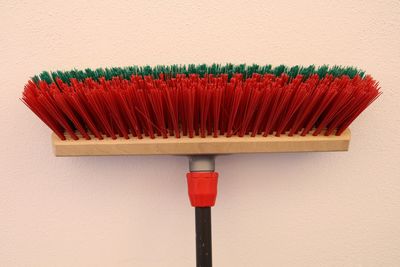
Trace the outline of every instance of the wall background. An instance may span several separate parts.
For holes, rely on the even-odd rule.
[[[349,153],[322,153],[226,156],[217,158],[217,168],[221,175],[218,203],[213,212],[214,264],[221,266],[400,266],[400,171],[399,110],[400,92],[400,1],[255,1],[248,3],[225,1],[59,1],[10,1],[0,2],[0,116],[1,120],[0,187],[0,266],[194,266],[194,212],[189,206],[184,179],[188,161],[183,157],[56,158],[52,155],[49,132],[18,99],[25,83],[30,76],[44,70],[151,64],[234,62],[284,64],[339,64],[360,66],[380,81],[384,94],[352,125],[353,137]]]

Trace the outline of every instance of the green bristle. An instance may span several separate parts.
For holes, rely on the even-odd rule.
[[[122,77],[122,75],[123,73],[121,68],[119,67],[115,67],[111,69],[113,74],[113,77]]]
[[[73,73],[75,72],[69,71],[71,72],[66,72],[65,75],[66,76],[66,80],[69,82],[71,78],[75,78],[78,79],[78,77]]]
[[[51,75],[48,73],[50,72],[44,71],[40,74],[39,75],[40,79],[50,84],[51,83],[53,82]]]
[[[285,73],[290,77],[296,77],[296,75],[303,75],[306,80],[310,75],[317,74],[321,79],[327,75],[331,75],[335,77],[346,75],[353,79],[357,74],[364,78],[365,72],[353,67],[344,67],[335,65],[331,67],[324,65],[317,68],[313,65],[305,67],[297,65],[292,67],[288,67],[284,65],[280,65],[273,68],[270,64],[261,66],[256,64],[248,65],[243,64],[235,65],[228,63],[224,65],[218,64],[206,65],[206,64],[172,65],[158,65],[154,67],[148,66],[130,66],[126,67],[98,68],[94,70],[88,68],[83,71],[75,69],[68,71],[59,71],[49,72],[45,71],[35,77],[35,82],[42,80],[51,83],[59,77],[64,83],[69,83],[70,79],[74,78],[80,81],[90,78],[97,81],[101,76],[108,80],[114,77],[121,77],[128,80],[133,75],[147,76],[150,75],[155,78],[159,78],[160,74],[163,73],[170,77],[176,77],[177,74],[197,74],[202,77],[207,74],[219,75],[220,74],[227,74],[229,79],[236,73],[242,73],[244,78],[251,77],[254,73],[265,74],[271,74],[279,76]]]
[[[361,71],[356,68],[352,67],[348,67],[347,70],[347,74],[350,78],[354,78],[357,74],[358,75],[362,78],[364,77],[365,72],[363,71]]]
[[[110,69],[109,68],[105,68],[104,72],[105,70],[105,75],[104,76],[106,80],[110,80],[113,76]]]
[[[216,64],[212,64],[210,68],[209,69],[209,74],[211,74],[216,75],[217,73],[217,65]]]
[[[226,64],[224,68],[226,69],[223,71],[228,72],[232,72],[233,68],[234,65],[229,63],[227,64]]]
[[[271,74],[272,72],[272,65],[266,65],[262,67],[261,70],[263,74]]]
[[[250,77],[254,74],[252,73],[259,73],[261,74],[263,73],[260,73],[259,68],[260,67],[256,64],[254,64],[252,65],[247,67],[246,73],[246,77]]]
[[[109,73],[110,79],[111,79],[116,76],[118,76],[118,73],[114,67],[110,67],[112,68],[109,68]]]
[[[316,70],[316,72],[320,78],[322,78],[326,76],[328,72],[329,68],[327,65],[324,65],[320,67]]]
[[[125,67],[121,69],[121,76],[125,79],[129,80],[132,75],[129,69],[130,68]]]
[[[41,80],[40,79],[37,75],[34,75],[31,79],[35,84],[39,84],[37,83]]]
[[[301,66],[299,71],[299,75],[301,75],[305,78],[307,78],[311,76],[312,75],[317,74],[317,70],[314,65],[311,65],[306,67],[302,66]]]
[[[86,77],[85,73],[81,70],[77,70],[76,72],[77,74],[78,80],[84,80]]]
[[[68,72],[66,72],[67,79],[68,78],[72,78],[70,77],[75,78],[79,80],[80,80],[76,69],[74,69]]]
[[[154,67],[154,72],[153,70],[154,74],[153,75],[158,78],[160,73],[163,73],[163,69],[161,65],[156,65],[158,66]]]
[[[174,73],[176,72],[177,66],[175,65],[171,65],[170,68],[169,72],[173,78],[174,77],[175,77]]]
[[[276,76],[280,76],[281,74],[286,72],[286,66],[284,65],[280,65],[276,67],[275,67],[273,71],[273,74]]]
[[[215,66],[216,70],[216,74],[215,72],[216,75],[220,73],[221,73],[221,65],[219,64],[215,64],[216,68]]]
[[[196,65],[194,64],[189,64],[188,67],[188,72],[191,73],[195,73],[196,71]]]
[[[58,75],[57,72],[52,72],[51,70],[50,74],[52,78],[53,81],[57,81],[55,80],[60,77]]]
[[[346,70],[347,74],[350,78],[354,78],[355,75],[356,77],[357,72],[354,68],[350,67],[349,66]]]
[[[233,66],[233,72],[236,73],[240,73],[245,74],[246,65],[245,64],[241,64],[239,65]]]
[[[95,71],[97,79],[95,80],[97,80],[101,77],[105,77],[105,73],[104,69],[100,68],[96,69]]]
[[[87,69],[86,67],[85,72],[87,78],[91,78],[95,80],[97,80],[97,78],[96,74],[92,69],[88,68]]]
[[[200,77],[204,77],[204,76],[207,72],[207,65],[203,64],[197,66],[197,72],[195,73],[199,74]]]
[[[190,74],[187,69],[186,66],[187,65],[183,65],[182,67],[181,65],[180,73],[187,75],[189,75]]]
[[[292,78],[297,76],[298,75],[300,70],[300,66],[296,65],[296,66],[291,67],[288,72],[287,74],[291,77],[292,77]]]
[[[333,75],[333,76],[337,76],[338,74],[338,66],[334,65],[336,66],[331,67],[328,71],[327,73]]]

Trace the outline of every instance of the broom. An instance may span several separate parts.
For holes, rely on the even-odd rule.
[[[159,154],[189,155],[189,171],[187,175],[188,191],[191,204],[195,209],[197,266],[212,266],[211,235],[211,207],[215,205],[218,175],[215,171],[214,155],[240,153],[322,151],[347,151],[350,139],[349,125],[380,95],[378,83],[370,76],[353,67],[328,66],[288,67],[281,65],[274,68],[270,65],[191,65],[184,65],[132,67],[44,72],[28,81],[23,92],[22,100],[54,133],[52,139],[55,156]]]

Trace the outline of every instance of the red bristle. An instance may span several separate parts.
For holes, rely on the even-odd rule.
[[[64,134],[63,135],[63,130],[62,130],[53,122],[48,119],[48,115],[43,114],[43,112],[40,112],[36,107],[32,106],[25,101],[27,100],[21,99],[23,103],[35,113],[52,131],[62,140],[66,140],[66,138]]]
[[[227,127],[227,123],[229,115],[229,108],[231,104],[233,93],[234,86],[232,82],[228,82],[225,86],[225,90],[222,97],[221,103],[221,107],[220,126],[220,135],[224,135],[226,133]]]
[[[363,89],[364,86],[362,85],[358,82],[358,84],[354,86],[352,86],[352,94],[350,97],[342,107],[340,111],[338,111],[336,116],[332,119],[332,121],[327,124],[327,128],[324,135],[328,136],[336,129],[338,125],[343,123],[343,120],[349,116],[365,101],[366,97],[366,95]]]
[[[97,101],[96,105],[97,104],[101,113],[104,115],[105,121],[104,120],[103,124],[105,127],[106,134],[108,137],[115,138],[112,136],[116,136],[123,137],[123,135],[121,131],[118,127],[116,122],[113,118],[113,114],[112,108],[108,102],[113,101],[109,99],[110,97],[108,94],[108,90],[109,90],[107,85],[104,78],[101,78],[100,80],[99,78],[100,84],[95,84],[94,87],[97,88],[95,92],[95,98]],[[104,84],[103,85],[102,79],[104,80]]]
[[[264,132],[263,136],[265,137],[272,132],[277,119],[278,119],[279,115],[279,111],[283,108],[286,102],[288,97],[288,93],[287,86],[282,84],[282,77],[279,77],[272,85],[272,89],[271,93],[273,98],[271,103],[272,105],[264,128]]]
[[[207,135],[210,136],[212,135],[213,131],[213,118],[212,109],[213,93],[215,90],[215,79],[214,79],[212,84],[209,84],[208,87],[209,98],[207,116],[206,120],[207,122],[207,127],[206,125],[207,131]]]
[[[229,113],[229,117],[227,125],[226,134],[227,137],[231,137],[234,133],[233,131],[233,127],[236,115],[239,108],[239,106],[243,93],[242,84],[240,83],[238,83],[235,88],[235,89],[233,93],[233,97],[232,102]]]
[[[146,97],[143,95],[142,80],[138,80],[134,87],[133,94],[134,92],[135,105],[133,105],[135,109],[135,113],[139,116],[137,116],[139,124],[142,125],[144,135],[146,136],[150,136],[150,130],[152,133],[151,135],[154,135],[154,131],[152,126],[150,114],[145,114],[148,113],[147,108],[147,104]]]
[[[144,90],[140,89],[136,91],[138,103],[137,110],[138,113],[143,120],[143,125],[145,129],[147,134],[154,140],[155,136],[153,128],[153,124],[151,120],[150,113],[148,109],[147,101],[146,100]]]
[[[111,111],[111,115],[117,126],[120,132],[125,139],[129,139],[128,130],[127,124],[125,119],[126,117],[124,113],[122,113],[122,105],[123,105],[119,98],[117,93],[113,90],[112,91],[108,92],[109,106],[109,110]]]
[[[283,89],[286,87],[284,87],[281,89],[285,91],[283,93],[281,99],[281,100],[276,111],[276,113],[277,113],[275,118],[273,121],[272,127],[268,134],[271,134],[277,131],[280,124],[284,119],[285,111],[287,108],[291,99],[292,95],[294,94],[294,90],[292,89]],[[276,135],[279,136],[279,135],[280,134]]]
[[[97,117],[93,115],[93,112],[91,112],[90,108],[87,104],[87,99],[85,95],[84,87],[82,82],[79,82],[75,79],[71,79],[71,86],[69,92],[63,94],[67,102],[73,107],[76,112],[80,117],[82,122],[86,124],[87,127],[96,138],[102,140],[103,138],[100,132],[102,131],[101,126],[97,122]]]
[[[195,93],[193,88],[188,88],[186,84],[183,90],[184,100],[183,104],[185,109],[184,111],[186,120],[188,135],[191,138],[193,138],[195,134],[194,125],[194,115],[195,117],[194,111]]]
[[[194,100],[193,103],[193,122],[194,132],[196,136],[199,136],[200,132],[200,102],[199,104],[200,98],[200,92],[198,86],[198,85],[194,80],[190,81],[190,82],[193,89]]]
[[[342,112],[345,107],[349,105],[351,97],[352,97],[353,89],[352,85],[347,85],[346,87],[340,90],[339,91],[332,103],[329,107],[320,123],[316,129],[313,134],[315,136],[319,134],[334,118],[334,117],[338,115]]]
[[[83,104],[78,94],[73,94],[69,95],[65,95],[66,100],[69,101],[74,108],[86,124],[89,129],[94,136],[99,139],[102,140],[103,138],[101,134],[97,128],[95,123],[92,118],[92,117],[87,110],[87,105]]]
[[[334,80],[330,85],[326,85],[326,83],[321,84],[320,86],[321,94],[320,96],[316,94],[316,98],[313,99],[314,103],[312,103],[312,108],[310,111],[310,116],[307,117],[305,122],[306,124],[304,127],[302,133],[301,131],[301,136],[304,136],[308,134],[308,133],[314,125],[317,120],[318,120],[320,116],[331,102],[337,94],[337,88],[338,80]]]
[[[129,111],[130,121],[132,125],[132,130],[134,130],[135,134],[141,139],[144,132],[144,128],[143,124],[140,119],[140,117],[137,113],[138,108],[137,107],[137,103],[138,103],[136,91],[135,87],[136,85],[132,83],[128,85],[126,95],[125,101],[128,106],[127,107]]]
[[[84,87],[77,90],[80,99],[82,103],[82,104],[86,106],[89,113],[93,119],[94,122],[96,127],[100,132],[102,135],[106,135],[107,137],[111,137],[110,136],[105,129],[100,119],[90,102],[88,95],[93,91],[99,89],[92,84],[93,80],[91,79],[86,79],[84,83],[85,83]]]
[[[278,122],[276,132],[276,136],[280,136],[285,129],[292,117],[306,97],[306,87],[305,83],[301,84],[303,77],[299,74],[290,84],[288,89],[286,89],[289,94],[292,94],[287,97],[287,107],[282,110],[286,110],[282,115],[281,119]]]
[[[246,107],[247,99],[249,94],[247,92],[243,92],[245,91],[245,84],[241,83],[240,82],[240,86],[242,91],[240,99],[238,105],[237,109],[236,114],[234,117],[234,119],[232,129],[232,135],[236,135],[239,131],[241,127],[243,119],[244,113]]]
[[[204,85],[200,85],[198,90],[199,92],[199,103],[198,108],[199,106],[200,122],[200,136],[204,138],[206,135],[207,121],[209,110],[211,98],[211,90],[210,90],[206,87]]]
[[[220,116],[222,101],[222,96],[223,90],[221,87],[223,86],[217,86],[215,90],[213,92],[212,111],[213,123],[213,137],[218,137],[220,121]]]
[[[254,87],[248,90],[249,96],[247,103],[246,108],[244,112],[243,118],[240,130],[239,131],[237,135],[241,137],[245,135],[248,130],[249,125],[257,108],[258,108],[258,104],[260,100],[260,97],[261,93],[256,85],[253,85]]]
[[[132,135],[137,137],[142,140],[142,133],[138,124],[138,121],[133,107],[134,107],[132,100],[133,97],[132,92],[130,89],[126,89],[128,90],[119,93],[119,97],[123,113],[124,114],[126,115],[127,121],[128,126],[131,130]]]
[[[237,112],[235,119],[233,128],[234,130],[234,134],[239,132],[242,127],[242,124],[244,119],[245,113],[248,107],[251,96],[252,89],[254,86],[255,80],[251,78],[246,79],[248,80],[242,81],[241,79],[237,81],[237,85],[235,86],[241,86],[241,87],[243,91],[242,96],[240,100]]]
[[[157,128],[163,137],[163,138],[167,138],[168,137],[168,133],[166,127],[165,120],[163,103],[162,98],[162,93],[160,90],[153,88],[149,88],[148,90],[148,94],[151,105],[152,106],[155,117],[155,121],[157,126]]]
[[[153,129],[154,133],[158,136],[167,136],[164,132],[165,128],[165,122],[160,120],[164,117],[160,115],[161,110],[163,109],[158,106],[154,106],[159,104],[159,103],[156,99],[156,102],[153,101],[153,97],[158,97],[152,95],[152,89],[154,89],[154,87],[151,76],[145,76],[144,79],[143,88],[147,109],[148,107],[149,121],[153,127]]]
[[[108,112],[102,104],[105,100],[102,94],[99,90],[92,90],[94,91],[87,92],[86,96],[87,98],[87,102],[88,106],[90,106],[94,113],[96,118],[98,118],[98,122],[102,127],[108,136],[109,136],[113,139],[117,138],[114,132],[111,124],[108,117]]]
[[[348,126],[359,116],[361,112],[365,109],[374,101],[378,98],[381,93],[379,93],[377,94],[367,102],[364,102],[356,111],[351,114],[347,120],[340,125],[338,127],[336,133],[337,136],[341,135],[342,132],[347,129]]]
[[[50,95],[49,91],[44,91],[37,99],[40,104],[48,111],[48,114],[62,126],[74,140],[78,140],[79,139],[70,125],[67,119],[63,113],[57,106],[54,99]]]
[[[340,124],[337,128],[336,135],[340,135],[361,113],[363,111],[373,102],[380,96],[381,92],[379,92],[378,84],[370,77],[368,75],[365,82],[369,83],[365,88],[366,91],[364,99],[354,111],[348,115],[346,119],[342,122]]]
[[[165,118],[163,119],[165,119],[167,126],[168,137],[169,136],[174,136],[174,128],[171,116],[169,114],[168,109],[165,104],[164,107],[164,113],[163,111]]]
[[[305,119],[308,117],[310,112],[318,101],[322,95],[323,91],[321,86],[317,86],[319,79],[317,75],[312,75],[305,83],[306,85],[307,95],[304,99],[299,108],[297,114],[293,117],[291,126],[289,128],[289,136],[293,136],[295,134],[303,127]],[[325,78],[322,81],[323,84],[326,80]]]
[[[78,119],[75,115],[72,109],[67,102],[65,96],[64,96],[60,93],[56,93],[52,95],[58,106],[70,120],[71,120],[75,127],[82,135],[86,140],[90,140],[91,139],[90,137],[81,124]]]
[[[188,134],[187,116],[186,111],[186,107],[185,100],[186,102],[185,90],[183,89],[181,84],[177,84],[175,79],[171,79],[170,88],[176,88],[178,105],[178,122],[180,122],[183,136],[187,136]]]
[[[179,111],[179,106],[177,89],[173,87],[170,91],[164,82],[162,85],[162,89],[164,94],[164,98],[166,102],[166,105],[169,116],[173,129],[171,129],[176,138],[180,138],[179,121],[179,115],[178,117]]]
[[[137,135],[134,129],[134,125],[132,125],[131,120],[129,117],[129,109],[127,110],[125,109],[126,101],[126,95],[128,88],[128,81],[123,79],[120,79],[119,90],[114,90],[115,97],[118,104],[119,112],[120,112],[122,121],[128,132],[128,134],[132,134],[133,137],[137,137]]]
[[[36,86],[31,80],[26,87],[25,85],[25,88],[22,99],[23,103],[35,113],[49,128],[53,130],[53,131],[61,140],[65,140],[66,138],[63,133],[63,130],[60,124],[49,115],[45,108],[41,106],[37,99],[38,92],[36,92]]]
[[[273,99],[272,85],[273,79],[274,81],[274,76],[269,74],[265,74],[262,78],[260,90],[262,91],[260,97],[260,101],[259,110],[257,111],[257,115],[255,116],[253,126],[251,132],[251,136],[253,137],[260,133],[264,126],[268,118],[266,115],[267,111],[270,107],[271,100]]]
[[[207,119],[207,135],[210,136],[213,134],[213,116],[211,110],[208,112]],[[212,96],[211,95],[210,106],[209,108],[211,109]]]

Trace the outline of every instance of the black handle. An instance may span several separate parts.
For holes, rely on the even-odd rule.
[[[196,233],[196,257],[197,267],[212,267],[212,249],[211,226],[211,207],[195,207]]]

